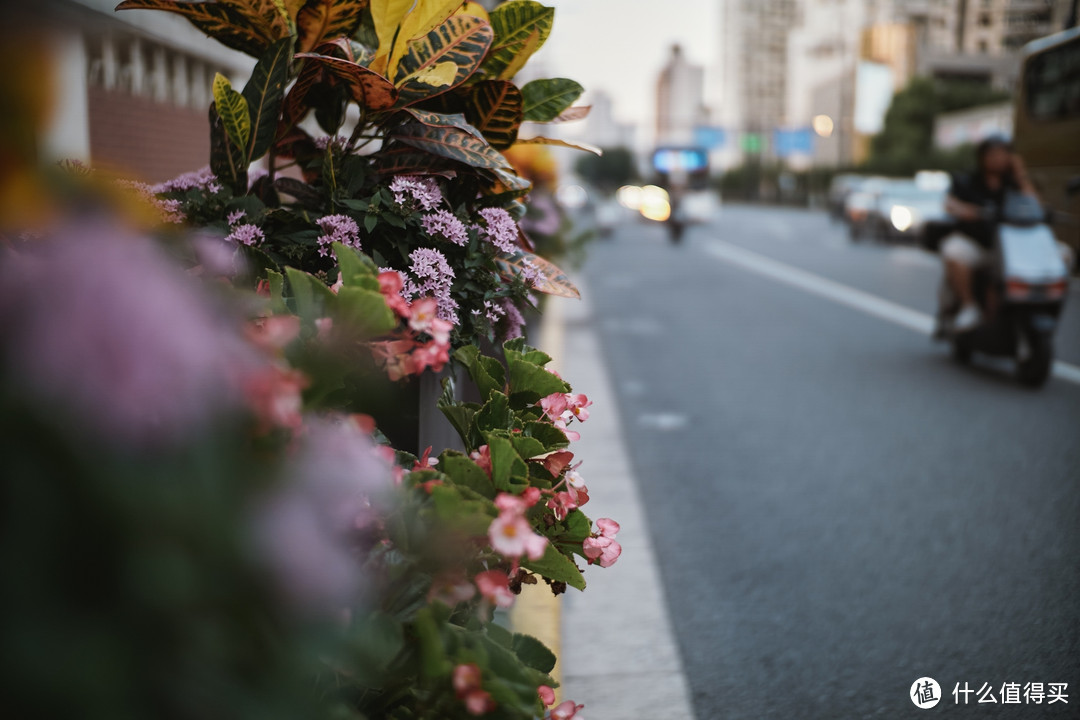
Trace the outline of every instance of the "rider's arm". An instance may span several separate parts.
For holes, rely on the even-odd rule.
[[[1038,194],[1027,172],[1026,166],[1019,154],[1013,153],[1013,163],[1012,174],[1015,181],[1022,193],[1038,200]]]
[[[947,213],[958,220],[965,221],[975,221],[979,219],[980,215],[980,209],[977,205],[959,200],[951,194],[946,196],[945,209]]]

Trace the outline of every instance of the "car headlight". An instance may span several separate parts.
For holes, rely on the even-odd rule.
[[[912,227],[914,220],[914,216],[912,210],[906,206],[896,205],[891,208],[890,215],[890,219],[893,226],[898,232],[905,232]]]

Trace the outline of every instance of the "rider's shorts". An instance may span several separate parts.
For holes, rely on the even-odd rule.
[[[972,268],[981,266],[987,263],[990,257],[989,251],[964,234],[958,233],[952,233],[943,240],[940,246],[940,252],[943,258]]]

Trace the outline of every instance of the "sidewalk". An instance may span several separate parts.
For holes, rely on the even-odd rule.
[[[557,352],[560,372],[573,385],[576,392],[585,392],[594,402],[589,420],[580,427],[582,438],[575,446],[576,460],[584,461],[581,471],[588,485],[591,499],[584,509],[591,518],[610,517],[620,523],[623,552],[617,564],[605,570],[595,566],[586,572],[588,586],[585,593],[569,590],[562,604],[561,631],[562,697],[586,705],[581,715],[588,720],[629,720],[661,716],[668,720],[694,720],[687,682],[669,618],[665,593],[621,430],[617,401],[607,373],[588,299],[588,290],[579,283],[584,300],[549,303],[550,320],[563,328],[564,338],[547,352]]]

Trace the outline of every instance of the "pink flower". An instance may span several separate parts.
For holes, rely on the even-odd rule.
[[[416,344],[411,340],[396,340],[392,341],[383,341],[371,343],[373,355],[378,363],[385,369],[390,380],[396,382],[413,373],[412,351]]]
[[[300,372],[275,366],[270,366],[247,377],[246,387],[249,403],[259,421],[260,430],[264,432],[275,427],[297,429],[302,425],[302,392],[308,385],[308,379]]]
[[[567,451],[558,451],[549,455],[542,460],[543,467],[553,476],[557,478],[570,463],[574,457],[574,453]]]
[[[475,664],[458,664],[454,669],[452,675],[452,683],[457,697],[464,702],[468,712],[473,715],[484,715],[495,708],[495,704],[491,698],[490,694],[482,690],[480,668]]]
[[[508,608],[514,604],[514,596],[509,587],[509,578],[505,573],[499,570],[488,570],[477,575],[474,580],[478,590],[483,598],[500,608]]]
[[[548,542],[546,538],[535,533],[529,523],[523,515],[513,510],[503,510],[489,527],[488,535],[493,548],[503,556],[509,558],[519,558],[526,554],[531,560],[538,560],[544,555]]]
[[[401,294],[403,287],[403,279],[400,272],[393,270],[381,271],[378,277],[381,292],[388,306],[399,316],[403,318],[409,318],[411,313],[409,304]]]
[[[555,493],[548,501],[545,506],[553,511],[553,513],[557,520],[564,520],[571,511],[577,508],[577,505],[570,493],[564,491]]]
[[[614,539],[620,528],[619,524],[613,520],[606,518],[602,518],[596,522],[600,531],[600,536],[587,538],[583,544],[584,553],[591,564],[595,562],[602,567],[609,567],[615,563],[621,554],[621,545]]]
[[[553,425],[564,433],[568,441],[573,442],[580,440],[581,435],[577,431],[569,430],[567,427],[567,421],[562,419],[554,421]]]
[[[551,710],[551,720],[572,720],[579,710],[583,709],[584,705],[576,705],[573,701],[567,700]]]
[[[275,353],[283,349],[299,336],[300,330],[300,318],[292,315],[278,315],[254,320],[246,326],[246,335],[255,345],[268,352]]]
[[[569,410],[568,395],[565,393],[554,393],[545,397],[540,400],[540,407],[548,418],[554,422],[559,420]]]
[[[490,694],[485,691],[477,690],[470,693],[463,698],[467,711],[474,716],[484,715],[494,710],[496,705]]]
[[[490,450],[488,445],[484,445],[474,451],[469,456],[490,478],[492,473]]]
[[[438,301],[432,297],[426,297],[415,301],[411,306],[411,316],[409,320],[409,325],[411,329],[417,332],[426,332],[431,328],[433,321],[437,319]]]
[[[567,408],[579,422],[583,422],[587,420],[589,416],[587,408],[594,404],[583,394],[567,394]]]
[[[546,706],[552,706],[555,702],[556,698],[554,690],[550,686],[544,685],[540,685],[538,688],[538,694],[542,702]]]
[[[440,372],[449,360],[448,345],[439,343],[434,340],[426,344],[419,346],[413,351],[411,358],[411,373],[416,374],[422,373],[425,369],[430,367],[435,372]]]
[[[434,580],[428,594],[428,600],[441,602],[450,607],[454,607],[459,604],[471,600],[476,593],[476,588],[465,579],[464,575],[459,574],[437,576]]]

